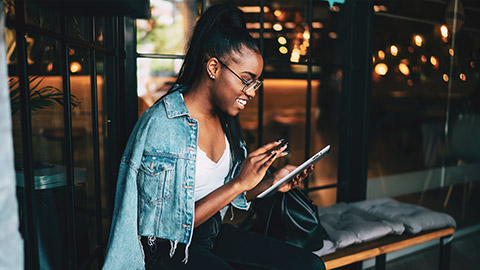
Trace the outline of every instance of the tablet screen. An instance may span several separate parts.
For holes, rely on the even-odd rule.
[[[328,145],[314,155],[283,178],[279,181],[274,184],[258,195],[257,198],[262,198],[266,196],[272,192],[275,192],[280,185],[285,182],[289,181],[294,178],[297,174],[301,172],[307,168],[311,165],[317,162],[329,153],[330,149],[330,145]]]

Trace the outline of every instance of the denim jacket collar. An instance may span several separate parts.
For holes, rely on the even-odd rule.
[[[189,112],[183,100],[181,93],[187,89],[187,87],[180,87],[179,85],[175,85],[171,91],[174,91],[171,93],[167,94],[164,98],[164,102],[166,110],[167,116],[169,118],[173,118],[181,116],[190,116]]]

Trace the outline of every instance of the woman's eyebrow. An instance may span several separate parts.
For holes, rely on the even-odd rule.
[[[247,71],[243,71],[242,73],[250,75],[252,78],[257,78],[257,75],[251,72]]]

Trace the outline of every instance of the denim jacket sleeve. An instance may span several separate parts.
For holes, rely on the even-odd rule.
[[[248,210],[250,206],[250,201],[249,203],[246,199],[246,191],[235,198],[231,203],[235,208],[244,210]],[[235,165],[234,171],[233,175],[236,176],[240,171],[241,165],[243,161],[246,157],[247,156],[247,152],[245,144],[242,141],[241,146],[242,147],[244,154],[244,159],[240,162]]]
[[[139,240],[138,227],[138,213],[137,209],[138,205],[137,180],[138,169],[144,149],[145,142],[150,120],[143,121],[140,119],[132,132],[128,142],[120,165],[115,198],[115,205],[105,260],[104,264],[102,269],[145,269],[143,249]]]
[[[144,258],[142,247],[139,241],[137,225],[137,194],[136,181],[132,181],[132,175],[136,174],[130,166],[122,162],[119,171],[123,177],[119,178],[117,184],[117,189],[115,201],[115,207],[105,261],[102,269],[144,269]]]

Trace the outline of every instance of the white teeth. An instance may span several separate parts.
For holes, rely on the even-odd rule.
[[[244,106],[248,103],[247,102],[246,100],[238,99],[237,100],[237,101],[240,105]]]

